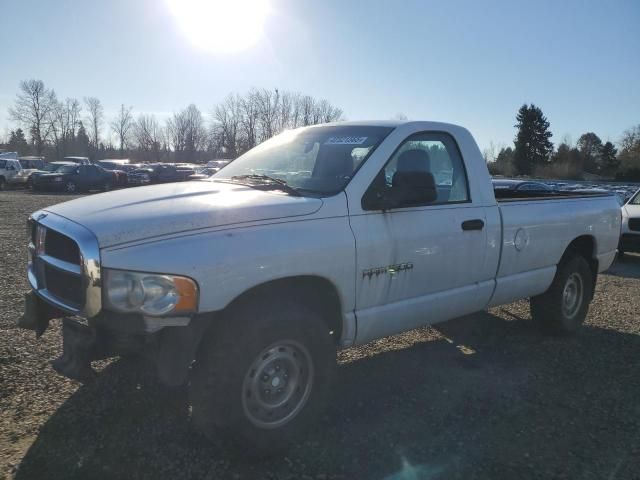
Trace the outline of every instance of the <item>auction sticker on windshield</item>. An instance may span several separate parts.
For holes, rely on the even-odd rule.
[[[345,136],[347,137],[331,137],[326,140],[325,145],[360,145],[364,143],[367,139],[367,137]]]

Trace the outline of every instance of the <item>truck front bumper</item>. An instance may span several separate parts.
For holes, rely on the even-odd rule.
[[[211,316],[201,315],[190,318],[161,318],[159,328],[149,328],[148,320],[138,315],[119,315],[104,311],[89,320],[70,316],[66,313],[50,305],[32,291],[25,295],[24,315],[16,322],[19,327],[36,331],[38,338],[48,328],[50,319],[62,317],[62,354],[50,363],[55,371],[69,378],[85,383],[95,377],[96,373],[91,366],[91,361],[124,355],[134,355],[143,357],[155,363],[158,380],[167,385],[181,385],[186,379],[189,368],[194,359],[198,345],[207,326],[211,324]]]

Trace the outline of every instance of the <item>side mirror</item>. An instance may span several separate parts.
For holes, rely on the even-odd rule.
[[[438,194],[433,174],[422,171],[400,171],[393,175],[391,188],[370,188],[363,197],[362,206],[364,210],[387,210],[402,207],[426,205],[437,200]]]

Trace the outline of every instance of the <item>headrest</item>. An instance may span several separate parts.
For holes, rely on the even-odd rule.
[[[430,172],[430,158],[427,151],[420,149],[410,149],[412,150],[407,150],[401,153],[398,159],[396,170],[397,172],[418,171]]]

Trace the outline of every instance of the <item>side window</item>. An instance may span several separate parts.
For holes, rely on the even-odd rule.
[[[463,162],[456,143],[450,135],[443,133],[419,133],[407,138],[396,151],[376,178],[370,188],[384,191],[383,195],[398,198],[396,190],[406,187],[407,179],[422,177],[420,185],[425,184],[425,177],[431,176],[427,179],[426,185],[434,184],[437,193],[420,197],[430,199],[420,201],[417,205],[443,204],[469,201],[468,182]],[[418,206],[415,204],[402,204],[395,207],[410,206]]]
[[[5,169],[6,165],[6,160],[0,160],[0,169]]]

